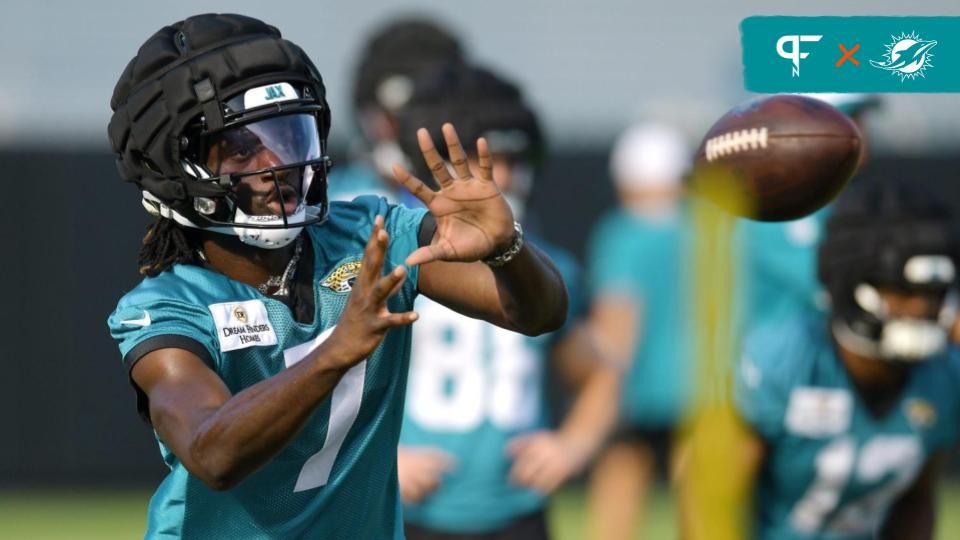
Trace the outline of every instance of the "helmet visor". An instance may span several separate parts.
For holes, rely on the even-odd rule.
[[[277,168],[303,164],[321,158],[322,152],[319,132],[316,115],[300,113],[273,117],[226,129],[211,136],[206,162],[208,168],[214,175],[255,173]]]
[[[233,188],[233,201],[242,211],[251,215],[271,215],[283,217],[284,221],[295,213],[304,202],[315,174],[324,158],[316,115],[307,113],[299,113],[272,117],[231,127],[209,136],[205,164],[214,177],[229,175]]]

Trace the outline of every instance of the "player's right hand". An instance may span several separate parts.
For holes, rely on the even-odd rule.
[[[398,452],[398,476],[401,498],[405,504],[417,504],[439,487],[442,476],[452,465],[453,459],[444,452],[436,449],[425,448],[399,447]]]
[[[384,218],[377,215],[365,249],[360,269],[348,300],[335,329],[324,345],[338,367],[349,367],[367,358],[376,348],[391,328],[408,325],[417,320],[418,316],[416,312],[391,313],[387,307],[387,300],[398,292],[403,284],[407,274],[405,266],[398,266],[385,276],[381,275],[389,238],[384,228]]]
[[[500,191],[492,176],[492,159],[486,139],[480,138],[477,142],[477,172],[471,170],[466,153],[452,124],[445,123],[442,130],[454,176],[435,147],[428,130],[421,128],[416,134],[424,158],[440,187],[439,191],[433,191],[400,165],[394,165],[393,172],[398,181],[424,204],[436,220],[437,228],[430,245],[418,248],[406,258],[407,265],[420,265],[436,260],[456,262],[469,262],[478,261],[503,252],[514,242],[515,234],[513,213],[504,196]]]

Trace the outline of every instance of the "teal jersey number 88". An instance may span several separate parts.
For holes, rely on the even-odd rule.
[[[537,421],[540,410],[540,382],[542,375],[539,356],[526,336],[498,328],[490,324],[457,314],[434,302],[421,298],[416,304],[421,317],[414,332],[414,345],[408,393],[408,413],[412,420],[425,429],[450,432],[466,432],[478,428],[485,420],[504,431],[524,430]]]

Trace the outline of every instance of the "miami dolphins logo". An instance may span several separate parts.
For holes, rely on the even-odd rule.
[[[893,41],[885,46],[887,50],[882,61],[869,60],[872,66],[889,71],[893,74],[899,76],[902,82],[907,79],[914,79],[918,77],[924,77],[924,71],[933,66],[931,62],[933,55],[930,51],[937,43],[937,41],[921,39],[915,31],[908,34],[902,33],[899,37],[891,36]]]

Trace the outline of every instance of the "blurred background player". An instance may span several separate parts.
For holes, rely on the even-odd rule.
[[[599,362],[586,332],[573,323],[583,304],[571,301],[571,316],[565,329],[551,335],[529,338],[456,313],[430,300],[416,305],[420,318],[414,333],[408,395],[398,457],[401,493],[405,503],[406,537],[411,540],[469,538],[530,540],[548,538],[545,516],[546,495],[582,469],[601,444],[615,420],[618,378],[612,367]],[[543,154],[543,141],[539,123],[516,86],[486,69],[456,65],[439,70],[421,80],[401,120],[401,134],[407,135],[438,120],[456,122],[464,141],[485,137],[493,157],[493,176],[517,216],[523,215],[524,204]],[[548,358],[567,371],[586,373],[572,408],[558,429],[551,431],[546,400]],[[577,268],[571,256],[551,246],[538,242],[557,261],[573,299],[577,298]],[[400,137],[406,152],[416,152],[416,141],[411,137]],[[477,167],[476,156],[469,155],[471,167]]]
[[[591,303],[590,330],[607,357],[614,359],[625,373],[621,402],[621,432],[599,458],[591,475],[589,499],[589,538],[597,540],[633,539],[633,531],[641,524],[649,490],[659,465],[664,470],[669,468],[672,433],[681,416],[692,369],[689,359],[690,336],[685,311],[690,225],[685,207],[683,178],[690,163],[691,151],[681,133],[665,124],[639,123],[626,130],[617,140],[610,159],[610,168],[620,206],[603,217],[594,230],[589,245]]]
[[[744,296],[743,314],[745,331],[755,324],[767,324],[790,318],[798,312],[821,313],[827,308],[826,295],[816,277],[816,249],[822,236],[825,221],[830,209],[830,205],[802,219],[775,223],[746,220],[738,220],[737,235],[742,249],[740,261],[743,277],[742,287]],[[865,118],[870,111],[880,106],[880,97],[873,94],[846,94],[820,93],[805,95],[819,99],[845,112],[860,128],[864,144],[860,159],[861,169],[869,156],[869,146]]]
[[[960,421],[958,358],[947,354],[948,331],[956,316],[958,244],[952,214],[917,182],[868,180],[848,188],[833,208],[818,255],[818,274],[830,296],[832,307],[826,316],[808,313],[754,329],[747,338],[735,379],[735,404],[748,428],[742,455],[754,457],[742,473],[746,481],[754,483],[754,538],[893,539],[930,539],[933,534],[936,484],[944,451],[954,444]]]
[[[411,159],[402,152],[397,141],[399,128],[397,116],[412,96],[414,82],[417,76],[441,65],[462,62],[463,56],[461,45],[453,34],[435,22],[422,18],[404,18],[393,20],[373,32],[367,41],[355,68],[352,97],[353,101],[353,114],[360,136],[350,147],[349,162],[344,166],[335,168],[331,173],[329,187],[331,200],[352,200],[355,196],[373,194],[386,197],[389,201],[418,207],[420,203],[393,180],[391,168],[396,162],[411,168]]]

